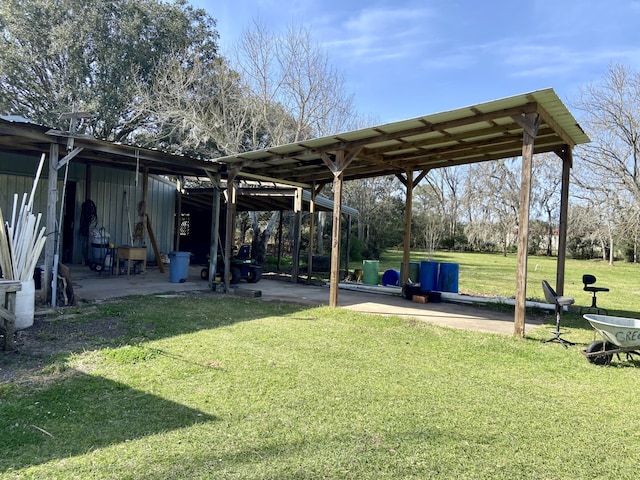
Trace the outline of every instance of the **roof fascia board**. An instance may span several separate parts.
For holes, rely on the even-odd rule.
[[[311,188],[311,184],[307,183],[299,182],[293,180],[289,180],[285,179],[250,173],[243,171],[237,173],[238,178],[239,177],[254,180],[266,181],[271,182],[293,186],[294,187]]]

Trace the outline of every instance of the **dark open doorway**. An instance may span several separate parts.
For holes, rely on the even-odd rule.
[[[73,262],[74,228],[75,224],[76,196],[76,182],[68,182],[66,186],[64,205],[64,209],[62,233],[62,262],[68,264]]]

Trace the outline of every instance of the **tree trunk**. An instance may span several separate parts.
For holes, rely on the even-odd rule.
[[[252,256],[258,264],[262,264],[265,262],[268,243],[271,237],[276,221],[279,216],[279,212],[273,211],[264,231],[260,231],[257,212],[249,212],[252,220],[253,235],[252,246]]]
[[[610,246],[609,259],[609,264],[612,265],[613,265],[614,261],[614,240],[612,235],[610,235],[609,242]]]

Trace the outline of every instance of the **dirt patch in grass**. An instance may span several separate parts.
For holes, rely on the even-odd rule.
[[[15,339],[15,349],[10,352],[0,351],[0,384],[21,376],[28,376],[42,369],[61,356],[99,348],[108,345],[112,345],[129,334],[130,327],[124,323],[123,319],[115,317],[90,318],[85,311],[82,315],[66,315],[55,317],[35,317],[33,326],[17,332]]]

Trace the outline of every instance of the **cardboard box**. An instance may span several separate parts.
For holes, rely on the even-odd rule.
[[[413,295],[412,297],[412,301],[416,303],[420,303],[424,304],[428,302],[428,298],[426,296],[422,295]]]

